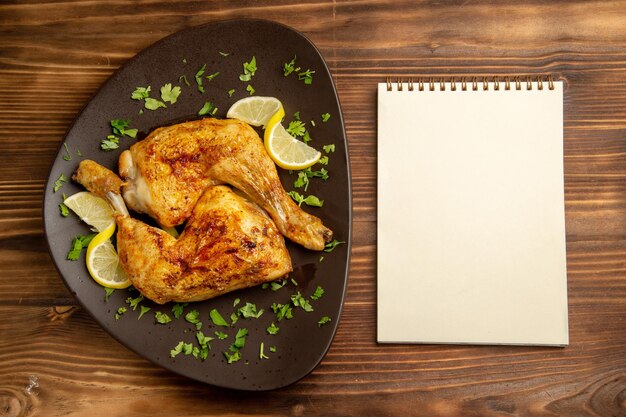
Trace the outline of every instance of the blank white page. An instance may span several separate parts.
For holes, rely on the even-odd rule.
[[[378,84],[378,114],[377,333],[379,342],[550,345],[568,345],[567,289],[563,170],[563,84],[555,81],[552,91],[544,81],[543,90],[538,90],[536,81],[529,92],[523,82],[521,90],[505,90],[502,81],[497,92],[491,82],[486,92],[480,82],[478,91],[461,91],[459,82],[454,92],[447,83],[443,92],[437,83],[434,91],[409,90],[406,83],[402,91],[388,91],[385,83]]]

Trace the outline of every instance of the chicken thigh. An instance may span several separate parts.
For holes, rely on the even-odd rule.
[[[90,191],[108,199],[115,210],[115,218],[118,229],[116,239],[119,258],[133,285],[146,297],[160,304],[170,301],[185,302],[205,300],[231,291],[256,285],[279,278],[292,271],[292,263],[282,235],[260,207],[233,192],[230,187],[222,185],[207,187],[199,197],[178,240],[164,231],[129,216],[119,192],[120,182],[114,173],[92,161],[82,161],[73,178]]]
[[[303,211],[289,196],[282,187],[275,165],[266,152],[262,141],[252,127],[240,121],[206,118],[157,129],[119,156],[119,174],[125,182],[123,196],[129,207],[136,211],[146,213],[157,220],[161,225],[169,227],[181,224],[190,216],[200,197],[208,187],[218,184],[229,184],[245,193],[251,200],[266,210],[282,234],[291,240],[311,250],[322,250],[332,238],[332,231],[323,225],[320,219]]]

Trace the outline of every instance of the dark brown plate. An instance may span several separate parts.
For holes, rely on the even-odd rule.
[[[246,390],[270,390],[293,383],[311,372],[327,352],[337,328],[347,281],[351,232],[351,199],[350,176],[344,127],[339,102],[330,73],[320,53],[308,39],[292,29],[273,22],[258,20],[230,20],[191,28],[174,34],[145,49],[111,76],[84,108],[68,132],[65,141],[72,159],[65,160],[66,148],[62,146],[52,166],[44,197],[45,231],[53,261],[71,291],[86,310],[115,338],[134,351],[157,364],[179,374],[217,386]],[[181,354],[172,359],[169,352],[180,341],[191,342],[197,347],[195,326],[185,321],[184,316],[166,325],[155,324],[155,311],[171,314],[172,303],[160,306],[148,301],[141,304],[152,309],[139,320],[139,312],[130,309],[116,321],[115,313],[128,297],[139,295],[128,290],[116,290],[106,303],[104,290],[90,278],[84,263],[84,251],[79,261],[66,261],[72,238],[90,231],[76,216],[62,217],[59,212],[62,194],[71,195],[83,189],[71,181],[53,193],[54,182],[62,174],[69,178],[81,159],[92,159],[116,171],[119,153],[136,141],[127,137],[120,139],[120,149],[107,153],[100,149],[100,141],[111,133],[110,119],[132,119],[132,126],[144,135],[156,127],[195,117],[205,102],[210,101],[218,107],[216,117],[223,117],[232,103],[248,95],[246,84],[251,84],[259,95],[278,97],[282,101],[289,121],[298,110],[303,121],[314,120],[316,127],[307,124],[313,140],[310,144],[320,149],[327,144],[335,144],[336,152],[328,154],[330,180],[312,179],[306,194],[314,194],[324,200],[323,208],[304,208],[322,219],[335,233],[336,239],[347,242],[330,253],[316,252],[288,243],[294,266],[291,276],[298,284],[290,282],[278,291],[257,287],[228,294],[212,300],[190,304],[184,311],[199,310],[204,334],[212,337],[217,329],[230,335],[224,340],[213,339],[208,357],[205,361]],[[140,116],[141,102],[129,98],[136,86],[152,86],[152,97],[159,97],[159,87],[168,82],[183,88],[177,103],[156,111],[145,110]],[[294,319],[278,321],[270,308],[272,303],[289,303],[291,295],[299,291],[308,298],[319,284],[325,291],[323,298],[312,302],[315,311],[309,312],[293,307]],[[266,311],[257,319],[241,319],[231,328],[217,328],[209,318],[209,311],[215,307],[226,317],[247,301]],[[250,332],[240,361],[228,365],[223,354],[234,340],[236,331],[244,326]],[[299,67],[315,71],[312,85],[306,85],[294,74],[284,77],[282,67],[295,56]],[[205,75],[219,71],[220,75],[210,81],[204,79],[205,93],[201,94],[196,87],[194,75],[203,64],[207,65]],[[249,83],[240,82],[244,62],[248,61],[256,56],[258,71]],[[279,169],[285,190],[293,190],[294,173]],[[278,335],[268,335],[266,329],[274,321],[280,328]],[[317,321],[327,315],[333,320],[321,327]],[[320,115],[328,112],[332,117],[325,123],[321,122]],[[261,342],[269,359],[260,359]],[[190,83],[189,88],[179,79],[183,74]],[[232,306],[236,299],[242,300],[236,309]],[[226,92],[231,89],[237,90],[231,98]],[[276,353],[270,352],[269,346],[276,346]]]

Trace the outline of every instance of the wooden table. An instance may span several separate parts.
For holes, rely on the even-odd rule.
[[[538,416],[626,416],[626,82],[626,1],[449,1],[255,1],[235,2],[183,1],[6,1],[0,7],[0,288],[0,416],[144,416],[258,415],[477,416],[500,415]],[[354,236],[348,290],[337,335],[321,366],[295,385],[270,393],[240,393],[204,386],[159,368],[120,345],[79,308],[52,265],[43,235],[41,201],[49,166],[73,118],[103,81],[138,51],[170,33],[198,24],[236,17],[256,17],[279,21],[305,33],[320,49],[333,74],[344,111],[353,174]],[[565,79],[565,181],[570,332],[571,346],[562,348],[378,345],[375,340],[376,236],[376,84],[387,76],[470,74],[501,75],[549,73]]]

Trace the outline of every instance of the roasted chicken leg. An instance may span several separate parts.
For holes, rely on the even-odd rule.
[[[199,198],[209,186],[226,183],[242,191],[253,201],[267,211],[282,234],[293,241],[313,250],[322,250],[332,238],[332,231],[323,225],[320,219],[305,212],[295,204],[282,187],[275,165],[266,152],[261,139],[249,125],[236,120],[221,120],[210,117],[166,127],[158,128],[120,155],[119,164],[120,175],[126,184],[123,188],[124,199],[132,210],[149,214],[164,226],[175,226],[184,222],[191,214]]]
[[[117,225],[117,248],[121,263],[132,283],[144,296],[160,304],[170,301],[184,302],[205,300],[235,290],[278,279],[292,270],[291,260],[282,236],[272,221],[260,207],[233,192],[230,187],[222,185],[206,187],[195,204],[184,230],[178,239],[158,228],[153,227],[129,216],[119,193],[121,183],[114,173],[92,161],[82,161],[73,178],[92,192],[108,199],[116,211],[115,218]]]

